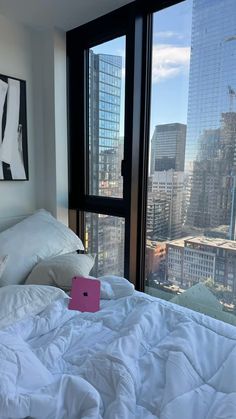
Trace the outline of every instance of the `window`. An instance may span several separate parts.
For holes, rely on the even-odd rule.
[[[222,309],[231,313],[235,311],[235,292],[226,273],[230,270],[229,254],[231,245],[236,251],[235,238],[235,207],[234,196],[235,186],[234,137],[236,118],[236,74],[233,61],[236,51],[236,44],[229,35],[234,32],[232,15],[236,16],[236,4],[230,0],[214,2],[208,1],[188,0],[157,12],[153,14],[152,86],[148,191],[148,207],[162,200],[169,204],[169,212],[163,204],[161,212],[147,211],[146,250],[146,291],[150,293],[150,287],[155,289],[155,294],[163,296],[163,289],[168,299],[173,295],[173,284],[178,285],[177,293],[182,293],[198,282],[202,282],[222,304]],[[181,256],[183,270],[179,276],[179,266],[172,263],[171,253],[177,243],[184,251]],[[161,261],[155,250],[160,244],[166,245],[165,258]],[[226,17],[229,25],[222,25],[222,16]],[[155,256],[154,260],[150,258],[151,251]],[[236,252],[233,257],[236,263]]]
[[[67,35],[69,76],[70,160],[70,208],[76,209],[78,232],[84,238],[87,251],[97,254],[94,275],[104,275],[112,272],[113,266],[113,273],[135,279],[138,241],[137,228],[131,227],[131,212],[133,225],[137,225],[138,209],[138,182],[131,191],[131,184],[138,179],[138,171],[139,157],[137,153],[133,154],[134,144],[140,136],[138,127],[133,131],[134,110],[136,106],[133,101],[137,95],[134,89],[134,61],[133,44],[135,28],[134,21],[133,6],[129,6],[93,22],[71,31]],[[137,96],[137,104],[141,101]]]
[[[108,273],[112,267],[135,283],[136,288],[170,300],[176,294],[181,294],[199,283],[221,303],[222,313],[236,314],[236,149],[235,144],[236,122],[236,70],[235,66],[236,46],[235,36],[236,4],[234,0],[182,0],[165,0],[156,3],[148,2],[135,2],[108,15],[68,33],[69,90],[70,106],[70,206],[77,211],[78,225],[86,240],[88,250],[98,254],[97,273]],[[117,256],[122,265],[118,267]],[[109,245],[102,244],[105,239]]]
[[[104,214],[86,213],[85,216],[85,248],[89,253],[96,254],[95,265],[93,269],[93,274],[100,276],[110,274],[120,276],[124,276],[124,244],[125,222],[123,218],[115,217]]]

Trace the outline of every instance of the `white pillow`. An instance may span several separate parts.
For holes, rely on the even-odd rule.
[[[26,284],[56,285],[66,290],[71,290],[71,281],[74,276],[88,276],[94,264],[95,256],[88,254],[71,254],[71,253],[44,260],[36,265],[26,280]]]
[[[6,264],[8,259],[8,255],[4,255],[6,256],[0,256],[0,279],[1,277],[6,266]]]
[[[44,309],[52,302],[60,298],[69,298],[67,294],[62,290],[56,287],[36,285],[11,285],[0,288],[0,329],[11,325],[18,321],[30,316],[40,313]]]
[[[0,285],[17,284],[22,283],[36,264],[46,258],[75,251],[79,249],[83,250],[84,248],[80,239],[75,235],[73,231],[57,220],[48,212],[44,210],[40,210],[28,217],[19,223],[1,233],[0,234],[0,256],[4,255],[8,255],[8,260],[7,265],[0,280]]]

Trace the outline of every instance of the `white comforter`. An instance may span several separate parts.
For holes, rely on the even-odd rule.
[[[60,300],[47,307],[40,315],[20,322],[0,332],[0,418],[6,418],[67,419],[81,418],[130,419],[134,418],[185,419],[236,419],[236,328],[166,302],[135,292],[132,296],[102,302],[102,310],[96,313],[80,313],[66,309],[67,300]]]

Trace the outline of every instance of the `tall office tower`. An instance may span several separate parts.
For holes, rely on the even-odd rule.
[[[89,188],[92,195],[120,197],[122,192],[119,189],[120,165],[118,161],[119,156],[120,130],[121,83],[122,71],[122,57],[104,54],[95,54],[90,49],[89,58],[89,152],[90,174],[90,183]]]
[[[122,180],[120,172],[121,149],[120,128],[121,89],[122,67],[122,57],[104,54],[96,54],[90,49],[89,56],[89,171],[89,193],[92,195],[118,197],[122,197]],[[123,268],[122,257],[124,260],[124,247],[123,243],[124,223],[122,219],[105,215],[86,213],[86,241],[89,252],[97,254],[96,262],[94,270],[95,274],[100,275],[110,273],[123,274]]]
[[[158,203],[157,208],[158,212],[157,212],[155,221],[158,231],[162,234],[165,232],[160,230],[161,222],[164,222],[163,228],[166,224],[166,216],[168,216],[168,229],[165,228],[166,236],[162,236],[161,240],[174,239],[179,237],[182,235],[183,213],[183,199],[184,177],[184,172],[177,172],[172,169],[167,171],[161,171],[155,172],[150,178],[149,191],[151,192],[150,197],[156,197],[152,199]],[[164,204],[167,212],[164,219]],[[154,228],[153,234],[157,234],[157,233]],[[148,217],[149,213],[147,213],[147,221],[149,221]],[[160,240],[158,236],[156,240]]]
[[[176,171],[184,171],[185,150],[186,136],[186,125],[179,123],[169,123],[171,124],[156,125],[151,142],[151,175],[156,171],[160,171],[173,169]]]
[[[148,240],[155,241],[162,241],[166,240],[169,236],[169,231],[170,209],[170,204],[169,200],[166,195],[161,197],[161,192],[158,198],[158,194],[150,192],[148,195],[147,206],[147,214],[146,235]]]
[[[185,166],[189,181],[188,189],[189,193],[186,223],[191,226],[205,228],[228,224],[230,230],[232,231],[235,215],[234,204],[232,207],[234,192],[235,164],[234,160],[236,139],[235,130],[236,68],[235,64],[236,52],[236,0],[193,0],[193,12],[192,35],[190,69],[189,96]],[[230,238],[234,238],[233,232]]]

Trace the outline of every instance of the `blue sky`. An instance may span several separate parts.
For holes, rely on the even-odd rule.
[[[153,135],[154,125],[175,122],[187,123],[187,117],[188,90],[189,76],[189,66],[191,38],[191,22],[192,2],[188,0],[184,2],[154,14],[153,31],[153,72],[151,118],[151,127],[150,134]]]
[[[187,0],[181,3],[154,14],[153,35],[153,62],[152,95],[151,118],[150,136],[152,136],[155,125],[176,122],[187,123],[188,81],[189,83],[189,68],[191,37],[191,30],[192,0]],[[122,37],[93,48],[94,53],[104,53],[125,56],[125,38]],[[123,128],[121,125],[121,132]]]

